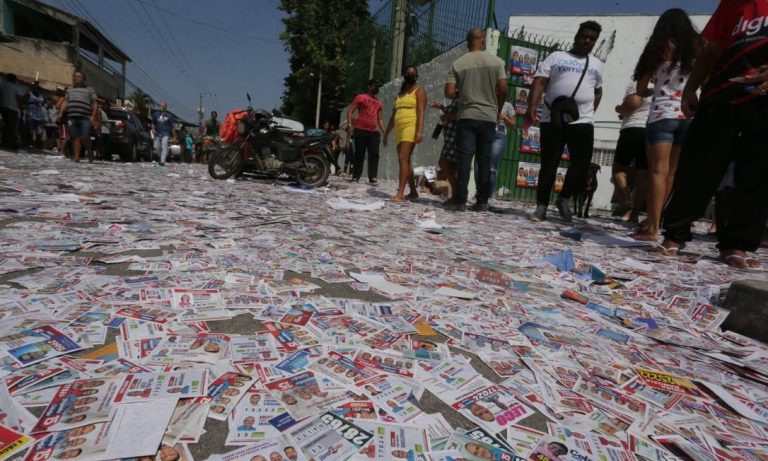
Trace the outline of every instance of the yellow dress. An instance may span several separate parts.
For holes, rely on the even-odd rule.
[[[414,89],[413,91],[402,96],[398,95],[395,102],[395,106],[396,110],[394,123],[395,139],[395,146],[401,142],[405,141],[410,142],[415,142],[417,119],[417,97],[416,95],[417,89]]]

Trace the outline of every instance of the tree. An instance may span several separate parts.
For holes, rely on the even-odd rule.
[[[282,111],[309,126],[314,124],[319,76],[323,76],[323,89],[321,99],[321,120],[338,121],[338,109],[344,105],[344,92],[347,72],[346,51],[360,29],[371,24],[367,0],[281,0],[278,8],[288,15],[282,20],[286,28],[280,37],[290,55],[290,74],[284,79],[285,89],[282,99],[283,103]],[[371,46],[362,43],[359,46]]]
[[[137,88],[129,97],[129,101],[132,107],[134,112],[144,117],[148,116],[148,112],[153,102],[152,97],[148,94]]]

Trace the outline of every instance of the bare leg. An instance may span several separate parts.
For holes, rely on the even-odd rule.
[[[664,203],[668,194],[668,184],[672,181],[669,179],[670,165],[672,162],[672,147],[671,143],[658,143],[648,147],[649,178],[648,201],[647,207],[648,213],[647,225],[644,231],[636,235],[637,239],[642,240],[655,241],[659,235],[660,223],[661,215]]]
[[[635,223],[639,221],[639,214],[647,198],[648,174],[647,170],[636,170],[635,190],[633,200],[632,209],[628,218],[629,221]]]
[[[441,172],[450,185],[452,191],[455,187],[456,181],[456,175],[457,171],[455,162],[451,161],[441,158],[439,161],[439,167]]]
[[[403,141],[398,144],[397,149],[399,161],[399,182],[397,194],[393,197],[393,201],[404,201],[404,191],[406,183],[411,184],[411,191],[415,193],[415,183],[413,179],[413,174],[410,162],[411,157],[414,147],[414,143]]]
[[[626,169],[623,167],[616,165],[612,169],[614,187],[616,188],[619,202],[619,206],[616,212],[616,216],[624,216],[628,211],[629,206],[631,203],[630,193],[628,185],[628,181]]]
[[[72,138],[73,160],[75,162],[79,162],[81,147],[81,138],[74,138],[73,140]]]

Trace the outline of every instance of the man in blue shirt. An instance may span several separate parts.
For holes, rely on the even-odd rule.
[[[152,116],[151,121],[151,131],[153,135],[154,143],[154,149],[160,160],[159,164],[164,167],[168,152],[168,145],[169,137],[174,134],[174,118],[172,114],[167,111],[167,102],[162,102],[160,106],[160,110],[155,112]]]

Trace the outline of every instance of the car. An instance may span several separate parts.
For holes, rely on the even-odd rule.
[[[110,131],[107,143],[107,152],[112,153],[117,153],[123,161],[137,162],[143,159],[147,161],[151,160],[152,152],[152,138],[140,119],[131,109],[120,107],[111,107],[106,110]]]

